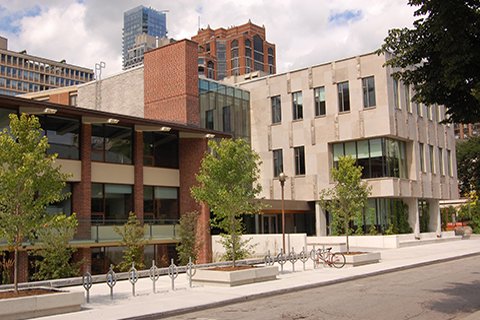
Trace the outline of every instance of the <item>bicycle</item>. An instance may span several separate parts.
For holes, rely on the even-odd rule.
[[[315,260],[317,267],[320,263],[325,264],[326,264],[330,267],[341,268],[345,266],[346,262],[345,256],[341,253],[332,253],[331,251],[332,247],[328,247],[330,248],[316,250],[316,260]]]

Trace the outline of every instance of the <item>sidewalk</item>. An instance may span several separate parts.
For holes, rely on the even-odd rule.
[[[380,250],[382,257],[381,263],[351,268],[336,269],[327,267],[313,270],[313,264],[310,259],[306,264],[306,271],[303,271],[303,265],[299,260],[295,265],[295,272],[292,272],[291,263],[284,264],[285,273],[279,275],[278,280],[253,284],[230,288],[226,287],[195,286],[190,288],[186,274],[180,274],[175,282],[175,291],[171,291],[171,279],[164,275],[156,282],[157,294],[152,293],[152,281],[148,278],[139,279],[136,285],[136,296],[132,297],[132,287],[128,281],[118,281],[114,289],[114,300],[110,299],[109,287],[104,283],[94,284],[90,291],[90,304],[84,304],[85,309],[79,312],[40,318],[38,319],[124,319],[128,318],[145,319],[154,319],[162,316],[173,315],[182,311],[193,311],[220,305],[248,300],[255,298],[346,281],[364,277],[406,269],[438,262],[450,260],[473,255],[480,255],[480,238],[476,237],[468,240],[437,243],[396,249]],[[83,287],[77,286],[64,289],[75,291],[84,291]],[[468,319],[480,319],[480,311],[468,317]]]

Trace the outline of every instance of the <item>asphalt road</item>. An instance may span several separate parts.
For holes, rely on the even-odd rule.
[[[167,318],[179,320],[218,320],[223,319],[234,320],[238,319],[259,320],[289,319],[342,320],[351,319],[365,320],[430,319],[434,320],[453,319],[460,319],[480,309],[480,256],[401,271],[333,285],[255,300],[223,307]]]

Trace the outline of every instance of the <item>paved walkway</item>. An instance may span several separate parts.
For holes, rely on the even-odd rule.
[[[178,313],[184,311],[193,311],[213,306],[217,306],[263,296],[294,291],[306,288],[320,286],[378,274],[390,272],[473,255],[480,255],[480,237],[464,240],[422,245],[411,247],[395,249],[381,250],[382,258],[380,263],[351,268],[336,269],[327,267],[325,268],[313,269],[312,261],[307,262],[305,272],[302,264],[299,260],[295,266],[295,272],[292,271],[290,262],[285,265],[285,273],[279,275],[278,280],[241,286],[231,288],[227,287],[195,286],[190,289],[186,274],[180,274],[175,283],[175,291],[171,290],[170,277],[161,277],[156,283],[157,293],[153,294],[152,289],[152,281],[148,278],[139,279],[136,285],[136,297],[132,296],[131,284],[127,281],[118,281],[114,289],[114,300],[110,300],[109,287],[104,283],[94,284],[90,292],[90,303],[83,305],[85,309],[79,312],[40,318],[41,319],[83,319],[94,320],[135,318],[140,319],[154,319]],[[471,315],[467,320],[480,319],[480,312]],[[84,291],[81,286],[68,288],[77,291]]]

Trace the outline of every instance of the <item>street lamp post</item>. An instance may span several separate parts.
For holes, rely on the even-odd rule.
[[[281,186],[281,200],[282,220],[282,239],[283,249],[283,253],[286,254],[285,237],[285,219],[284,200],[284,187],[286,179],[286,176],[283,172],[279,174],[279,178],[278,176]]]

